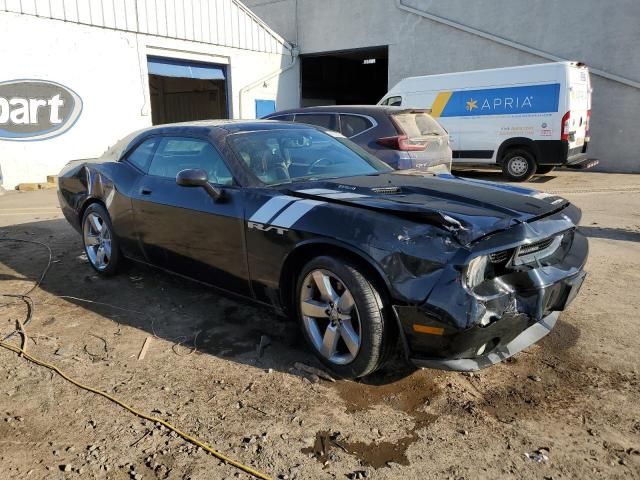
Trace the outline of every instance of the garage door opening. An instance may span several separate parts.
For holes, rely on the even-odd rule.
[[[302,107],[323,105],[366,104],[375,104],[388,92],[388,46],[362,49],[301,56],[301,103]]]
[[[161,57],[148,57],[149,80],[152,120],[153,125],[196,120],[215,119],[228,119],[227,95],[225,67],[221,65],[172,59]]]

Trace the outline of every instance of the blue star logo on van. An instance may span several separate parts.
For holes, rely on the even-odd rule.
[[[477,108],[477,100],[475,100],[471,98],[470,100],[466,102],[466,108],[468,111],[472,111]]]

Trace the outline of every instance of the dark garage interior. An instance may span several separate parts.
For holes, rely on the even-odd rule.
[[[149,57],[148,61],[149,71],[149,85],[153,125],[196,120],[228,118],[225,70],[223,66],[218,65],[154,57]]]
[[[301,106],[356,104],[376,104],[388,90],[388,46],[362,49],[301,56]]]

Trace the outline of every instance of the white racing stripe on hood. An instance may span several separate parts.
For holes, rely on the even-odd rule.
[[[350,192],[346,192],[337,190],[325,189],[318,188],[316,189],[311,189],[299,190],[296,192],[311,195],[317,195],[322,196],[327,198],[338,199],[348,199],[363,198],[368,196],[366,195]]]
[[[288,207],[270,223],[274,226],[285,228],[289,228],[314,207],[325,204],[326,202],[311,200],[301,200],[294,203]]]
[[[249,221],[253,222],[266,224],[277,214],[284,208],[293,202],[300,199],[296,197],[283,195],[271,198],[250,217]]]
[[[327,198],[338,199],[349,199],[362,198],[369,197],[366,195],[356,193],[346,192],[341,192],[339,193],[335,193],[323,195],[322,196]]]
[[[340,193],[340,191],[328,189],[316,188],[315,189],[311,189],[297,190],[298,193],[300,193],[312,195],[320,195],[331,194]]]

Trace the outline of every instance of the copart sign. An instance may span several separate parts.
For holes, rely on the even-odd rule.
[[[0,140],[19,141],[27,141],[42,140],[63,134],[72,127],[82,112],[82,100],[74,91],[60,84],[43,80],[13,80],[0,82]]]

